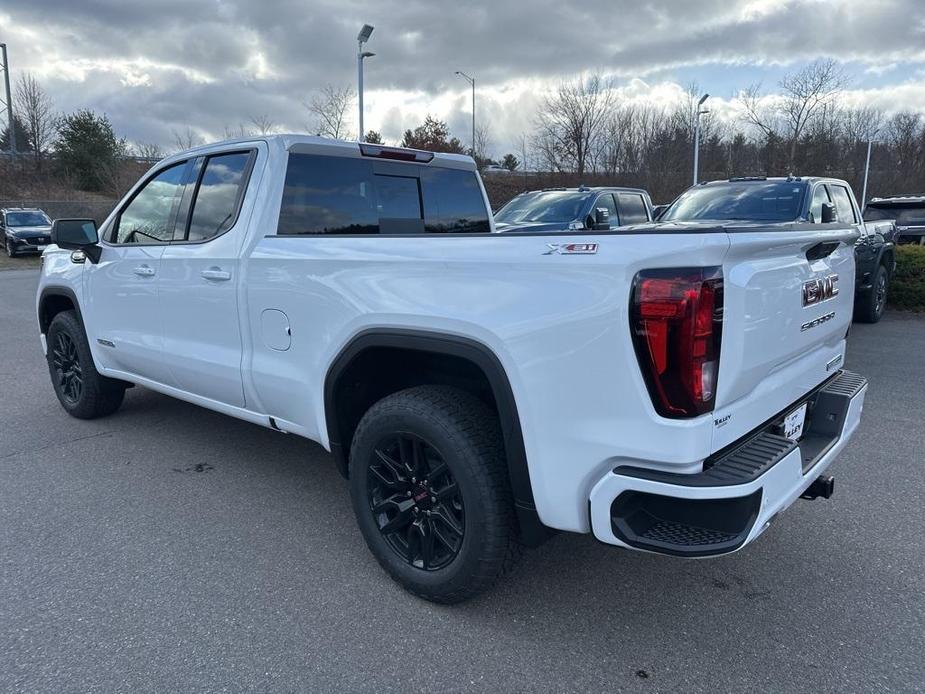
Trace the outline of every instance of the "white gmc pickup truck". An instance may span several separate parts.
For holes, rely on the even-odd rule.
[[[36,309],[53,386],[62,406],[75,417],[94,418],[115,413],[132,383],[264,426],[317,441],[331,452],[348,482],[358,524],[371,551],[391,576],[416,595],[439,602],[458,602],[484,589],[510,566],[521,545],[536,545],[555,529],[588,534],[617,547],[687,557],[729,554],[757,538],[797,497],[830,496],[833,480],[823,474],[859,424],[866,380],[841,369],[852,314],[855,229],[836,223],[792,226],[789,230],[697,224],[650,224],[618,230],[542,233],[495,233],[485,194],[471,158],[298,136],[274,136],[201,147],[159,162],[127,195],[99,228],[90,220],[58,220],[44,258]]]

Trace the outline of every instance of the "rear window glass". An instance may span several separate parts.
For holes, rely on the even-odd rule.
[[[865,221],[896,220],[897,225],[902,226],[925,226],[925,204],[919,207],[911,206],[869,206],[865,209],[864,216]]]
[[[649,221],[646,204],[642,196],[637,194],[621,193],[618,194],[620,225],[626,225],[642,223]]]
[[[490,232],[487,208],[475,172],[413,165],[392,165],[386,173],[378,173],[372,160],[294,153],[290,154],[277,233],[281,235],[334,234],[396,234],[434,232]]]
[[[799,217],[806,184],[784,181],[751,181],[698,186],[683,193],[661,217],[659,221],[722,220],[749,221],[793,221]]]

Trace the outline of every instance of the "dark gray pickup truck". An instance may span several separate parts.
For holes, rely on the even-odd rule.
[[[855,244],[856,266],[855,319],[873,324],[881,319],[885,306],[890,280],[895,269],[895,247],[896,226],[892,219],[865,223],[850,186],[844,180],[816,177],[790,177],[783,178],[748,177],[702,183],[690,188],[678,197],[658,218],[660,222],[674,223],[716,221],[728,226],[752,223],[779,225],[782,231],[803,224],[848,224],[858,229],[860,235]]]
[[[866,206],[864,210],[864,219],[866,223],[894,220],[897,228],[897,243],[925,243],[925,195],[903,195],[881,198],[873,198]]]

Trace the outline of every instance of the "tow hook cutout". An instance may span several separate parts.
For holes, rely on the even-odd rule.
[[[804,491],[800,498],[812,500],[820,497],[827,499],[833,495],[834,491],[834,477],[828,476],[820,476]]]

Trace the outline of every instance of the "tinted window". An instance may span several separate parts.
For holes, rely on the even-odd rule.
[[[47,226],[51,224],[50,220],[43,212],[37,211],[24,211],[20,212],[11,212],[6,215],[6,224],[11,227],[28,226]]]
[[[362,234],[378,233],[378,214],[373,181],[372,165],[370,161],[359,159],[317,156],[304,154],[290,154],[277,234],[319,234],[323,233]]]
[[[822,219],[821,215],[823,203],[831,201],[825,186],[823,185],[817,185],[815,188],[812,201],[810,207],[810,215],[809,222],[821,223]]]
[[[352,234],[376,234],[422,233],[426,230],[434,232],[490,231],[487,209],[475,173],[423,166],[374,163],[370,160],[294,153],[290,155],[277,233],[282,235],[331,233]]]
[[[153,243],[171,240],[173,233],[172,221],[186,163],[181,163],[162,171],[154,178],[148,181],[121,213],[115,232],[114,243]]]
[[[421,183],[423,192],[426,231],[436,233],[473,233],[490,231],[488,212],[476,174],[470,171],[438,169],[424,169],[421,175]]]
[[[553,223],[567,223],[578,219],[589,197],[589,193],[577,193],[573,191],[537,191],[518,196],[505,205],[495,216],[496,222],[513,224],[534,222]]]
[[[607,210],[609,217],[609,223],[611,228],[619,227],[619,220],[616,208],[612,194],[608,193],[600,195],[594,202],[590,210],[587,222],[589,227],[593,224],[595,213],[597,208],[603,208]]]
[[[420,197],[419,180],[415,177],[408,177],[385,175],[374,175],[378,204],[379,232],[385,234],[408,233],[419,233],[424,231]]]
[[[198,241],[208,239],[225,232],[234,224],[245,182],[245,176],[250,155],[248,151],[214,156],[207,159],[193,204],[187,239],[191,241]]]
[[[833,201],[835,203],[837,220],[841,223],[848,224],[855,224],[857,221],[847,189],[842,186],[836,185],[829,185],[829,191]]]
[[[620,224],[625,225],[643,223],[649,221],[648,212],[643,196],[638,194],[618,193],[618,198],[620,214]]]
[[[699,186],[690,189],[681,195],[661,217],[660,221],[720,220],[765,221],[784,222],[799,218],[805,184],[783,181],[761,181],[757,182],[736,182]]]
[[[881,207],[869,206],[865,209],[864,215],[864,219],[868,221],[887,220],[896,220],[897,225],[902,226],[925,226],[925,206],[918,207],[910,206],[885,206]]]

